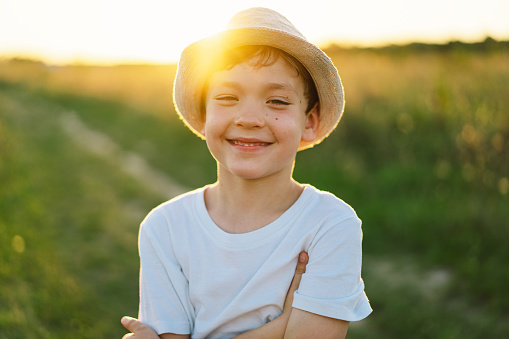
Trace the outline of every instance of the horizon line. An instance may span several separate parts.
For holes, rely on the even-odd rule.
[[[153,58],[90,57],[79,56],[71,57],[48,57],[32,52],[10,52],[4,53],[0,52],[0,63],[7,61],[17,60],[37,63],[41,63],[47,66],[111,66],[134,65],[174,65],[178,63],[178,60],[165,60]],[[445,46],[457,43],[467,45],[471,45],[482,44],[492,40],[495,43],[509,43],[509,37],[505,39],[496,39],[487,34],[483,39],[471,40],[465,39],[461,40],[457,39],[446,39],[442,41],[411,40],[403,42],[391,42],[389,41],[377,43],[356,43],[332,40],[317,44],[322,50],[334,48],[338,48],[346,50],[367,49],[382,49],[394,47],[404,48],[413,45],[436,46]]]

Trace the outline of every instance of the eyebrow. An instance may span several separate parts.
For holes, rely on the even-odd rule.
[[[279,89],[283,90],[296,92],[296,90],[291,86],[285,83],[270,83],[266,86],[268,90],[269,89]]]
[[[290,85],[285,83],[274,82],[270,82],[272,83],[269,83],[265,86],[267,90],[281,90],[290,91],[296,93],[298,92]],[[241,86],[238,82],[232,81],[224,81],[213,85],[215,86],[222,87],[226,87],[230,88],[237,89],[241,88]]]

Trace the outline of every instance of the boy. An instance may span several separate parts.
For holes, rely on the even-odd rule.
[[[234,15],[226,31],[188,46],[182,54],[174,86],[174,99],[178,113],[191,130],[204,139],[218,166],[217,182],[171,200],[152,211],[143,221],[140,231],[140,322],[124,317],[123,324],[134,332],[131,338],[158,338],[151,328],[162,338],[336,338],[345,336],[349,321],[363,320],[371,311],[361,277],[361,232],[360,221],[352,208],[331,194],[293,181],[292,175],[296,152],[318,144],[335,128],[343,112],[343,90],[337,71],[328,57],[317,47],[307,41],[286,18],[268,8],[252,8]],[[302,259],[295,268],[298,255]]]

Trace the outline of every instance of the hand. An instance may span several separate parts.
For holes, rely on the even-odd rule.
[[[135,318],[124,316],[121,321],[122,325],[128,330],[133,332],[128,334],[124,335],[122,339],[158,339],[160,338],[154,330],[149,326],[144,324]]]
[[[306,266],[308,262],[309,258],[308,254],[305,252],[301,252],[299,255],[297,264],[294,276],[290,285],[285,301],[283,309],[283,314],[289,317],[292,307],[294,293],[298,288],[300,284],[301,279],[306,270]]]
[[[301,252],[299,255],[295,273],[286,296],[282,315],[270,322],[262,326],[242,334],[237,338],[257,338],[261,337],[268,338],[282,338],[285,332],[288,320],[292,311],[292,307],[294,292],[298,289],[302,276],[305,272],[309,258],[306,252]],[[122,324],[133,334],[126,334],[122,339],[159,339],[160,337],[148,326],[131,317],[122,317]],[[188,338],[190,336],[183,336]]]

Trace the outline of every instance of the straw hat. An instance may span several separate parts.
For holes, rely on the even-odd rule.
[[[252,8],[240,12],[233,16],[225,30],[217,34],[198,41],[185,48],[181,55],[174,84],[173,98],[177,112],[189,128],[200,137],[204,138],[201,132],[204,122],[202,99],[203,89],[208,71],[215,54],[231,48],[248,45],[262,45],[274,47],[283,50],[294,57],[303,64],[313,78],[318,93],[320,105],[320,121],[318,133],[316,139],[300,149],[309,148],[319,143],[331,133],[337,125],[342,115],[344,106],[344,97],[343,88],[337,70],[330,59],[321,49],[309,42],[294,26],[291,22],[277,12],[266,8]]]

